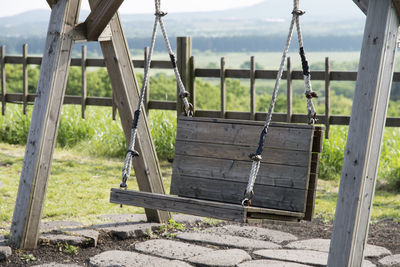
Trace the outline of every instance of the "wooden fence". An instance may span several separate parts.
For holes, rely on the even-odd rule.
[[[190,94],[190,102],[196,103],[196,78],[219,78],[221,94],[220,110],[195,110],[195,116],[204,117],[215,117],[233,119],[264,121],[266,116],[265,112],[256,112],[255,85],[257,79],[276,80],[277,70],[255,70],[255,58],[251,57],[249,69],[225,69],[225,59],[221,58],[220,69],[195,68],[195,59],[192,55],[192,39],[188,37],[177,37],[177,59],[183,82]],[[2,115],[6,113],[6,103],[22,103],[24,114],[28,104],[32,104],[35,98],[35,94],[28,94],[28,80],[27,65],[41,65],[41,57],[28,56],[28,47],[25,43],[22,50],[22,56],[7,56],[5,46],[0,48],[1,88]],[[325,60],[325,71],[312,71],[312,80],[325,82],[325,114],[318,115],[319,123],[326,125],[326,137],[329,138],[330,125],[349,125],[350,116],[330,115],[330,81],[356,81],[358,72],[346,71],[331,71],[328,56]],[[87,58],[86,47],[82,46],[81,58],[73,58],[70,65],[82,67],[82,85],[81,96],[65,96],[64,104],[82,105],[82,117],[85,118],[85,110],[88,105],[112,107],[114,119],[116,114],[116,105],[112,98],[92,97],[87,96],[86,67],[105,67],[104,59],[95,59]],[[226,89],[225,82],[227,78],[249,79],[250,100],[250,112],[226,111]],[[292,81],[297,80],[303,80],[302,70],[293,70],[290,58],[287,59],[287,68],[282,75],[287,82],[287,113],[274,113],[273,120],[279,122],[303,123],[307,121],[307,114],[293,114],[292,103]],[[22,93],[7,93],[5,64],[23,64],[22,76],[23,84]],[[181,114],[181,101],[167,101],[149,100],[149,93],[145,97],[145,105],[147,109],[174,110]],[[171,63],[167,61],[153,60],[150,68],[159,69],[171,69]],[[391,117],[386,120],[386,127],[400,127],[400,117]],[[148,52],[145,48],[144,60],[133,60],[134,68],[144,68]],[[395,73],[393,81],[400,82],[400,73]]]

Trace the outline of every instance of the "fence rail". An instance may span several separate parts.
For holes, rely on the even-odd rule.
[[[219,69],[195,68],[195,59],[191,53],[191,37],[177,37],[178,46],[177,51],[178,63],[184,84],[191,95],[190,102],[195,103],[196,94],[195,85],[195,78],[220,78],[221,103],[220,110],[216,111],[195,109],[195,116],[204,117],[219,117],[231,119],[252,120],[264,121],[266,116],[265,112],[256,112],[255,89],[256,80],[276,80],[277,70],[255,70],[255,57],[250,57],[250,69],[225,69],[225,59],[221,58]],[[1,74],[0,78],[1,90],[0,98],[2,105],[2,115],[6,113],[6,103],[17,103],[22,104],[24,113],[26,113],[26,105],[34,103],[35,94],[28,94],[28,82],[27,65],[41,65],[42,57],[28,56],[28,47],[25,43],[22,50],[22,56],[7,56],[5,46],[0,48],[0,66]],[[350,116],[330,115],[330,85],[332,81],[356,81],[358,72],[350,71],[331,71],[330,62],[328,56],[325,60],[325,71],[311,71],[313,80],[325,82],[325,113],[318,116],[319,122],[326,125],[326,135],[328,139],[330,125],[349,125]],[[97,106],[108,106],[113,108],[113,118],[115,119],[116,104],[112,98],[92,97],[87,97],[86,78],[86,67],[105,67],[105,59],[86,58],[86,47],[82,46],[82,58],[73,58],[70,65],[82,68],[82,91],[81,96],[64,96],[64,104],[82,105],[82,117],[85,117],[86,106],[90,105]],[[225,82],[227,78],[249,79],[250,102],[250,110],[246,112],[226,111],[226,89]],[[287,59],[287,67],[282,76],[287,82],[287,113],[274,113],[273,120],[279,122],[301,123],[307,121],[307,116],[303,114],[293,114],[292,101],[292,81],[297,80],[303,80],[302,71],[292,70],[292,64],[290,58]],[[23,82],[22,93],[6,93],[6,64],[23,64],[22,76]],[[145,103],[146,109],[173,110],[180,112],[179,98],[175,101],[166,101],[150,100],[147,94]],[[159,69],[172,69],[170,61],[153,60],[150,68]],[[387,118],[386,127],[400,127],[400,117]],[[134,68],[144,68],[148,52],[145,48],[144,60],[133,60]],[[400,82],[400,73],[394,73],[393,81]]]

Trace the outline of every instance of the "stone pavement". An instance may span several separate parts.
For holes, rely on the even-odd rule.
[[[106,215],[102,217],[104,224],[85,227],[78,223],[70,222],[60,222],[42,223],[43,232],[39,240],[43,245],[56,244],[68,244],[83,247],[96,247],[100,235],[107,234],[114,237],[114,242],[131,241],[130,245],[123,245],[121,250],[109,249],[103,249],[86,258],[82,265],[46,262],[36,267],[61,267],[94,266],[98,267],[121,266],[153,266],[157,267],[168,266],[175,267],[195,266],[218,267],[228,266],[249,267],[269,266],[274,267],[284,267],[326,266],[330,240],[324,239],[316,239],[300,240],[292,234],[265,228],[236,224],[210,227],[206,228],[202,218],[193,216],[177,215],[173,218],[176,223],[165,225],[144,222],[145,215]],[[366,259],[363,264],[364,267],[375,266],[400,266],[400,255],[394,255],[386,248],[368,245],[366,251]],[[12,253],[4,238],[0,235],[0,264],[5,263]],[[181,224],[185,224],[185,229],[181,229]]]

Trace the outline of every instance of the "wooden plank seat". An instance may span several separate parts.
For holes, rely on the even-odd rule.
[[[311,220],[313,215],[319,155],[322,147],[322,127],[318,126],[276,123],[271,124],[265,145],[262,162],[254,188],[255,195],[251,207],[242,207],[241,202],[246,187],[251,166],[251,162],[248,155],[256,150],[260,132],[263,126],[263,122],[229,120],[221,119],[180,117],[178,121],[175,154],[171,184],[171,196],[127,190],[112,189],[111,196],[111,202],[190,214],[227,220],[245,222],[250,220],[267,219],[292,220]]]

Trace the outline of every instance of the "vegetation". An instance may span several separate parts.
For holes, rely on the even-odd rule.
[[[56,153],[51,171],[52,178],[49,183],[44,215],[44,219],[65,219],[76,217],[93,222],[98,214],[113,213],[140,212],[139,208],[127,207],[123,209],[108,203],[108,191],[99,188],[107,189],[117,185],[120,175],[122,161],[126,148],[126,143],[119,120],[113,121],[111,117],[111,108],[87,106],[87,119],[81,119],[80,107],[67,105],[63,107],[57,141]],[[7,177],[11,179],[0,179],[6,185],[0,189],[0,227],[11,220],[23,157],[23,146],[27,139],[32,109],[29,105],[27,116],[23,115],[21,105],[7,104],[6,116],[0,116],[0,177]],[[390,218],[400,220],[398,194],[400,185],[400,128],[385,128],[379,171],[378,190],[375,199],[374,219]],[[330,139],[325,141],[319,169],[319,177],[324,180],[319,184],[316,215],[330,221],[333,217],[337,194],[337,187],[342,165],[348,127],[344,126],[332,126]],[[161,162],[165,186],[169,188],[171,166],[165,160],[173,158],[176,128],[176,113],[172,111],[160,111],[150,110],[149,115],[149,124],[157,152]],[[236,79],[226,79],[227,110],[249,111],[249,91],[247,81]],[[219,110],[219,88],[218,79],[196,79],[197,96],[195,105],[199,109]],[[354,82],[332,83],[331,104],[331,113],[349,115],[351,110]],[[175,79],[162,72],[152,76],[150,98],[160,100],[175,100],[176,94]],[[106,70],[99,68],[88,71],[88,81],[89,95],[108,97],[112,95]],[[256,87],[257,111],[266,111],[271,97],[273,81],[257,81]],[[20,92],[22,85],[21,79],[22,71],[20,66],[7,65],[7,92]],[[293,107],[294,113],[304,113],[303,85],[301,81],[295,81],[293,85],[294,89]],[[69,76],[67,94],[80,95],[80,68],[72,68]],[[389,116],[400,116],[400,91],[395,84],[388,112]],[[276,108],[276,112],[286,112],[285,82],[283,80]],[[34,93],[39,71],[37,67],[29,67],[29,93]],[[313,82],[314,89],[320,91],[320,97],[316,102],[319,113],[324,113],[324,95],[322,82]],[[333,62],[335,69],[355,69],[356,65],[352,63],[341,64]],[[324,65],[318,62],[311,67],[317,69]],[[66,189],[71,194],[63,194],[58,188]],[[133,180],[129,188],[138,188]],[[142,82],[142,75],[138,75],[138,82]],[[90,198],[97,201],[86,201]]]

